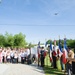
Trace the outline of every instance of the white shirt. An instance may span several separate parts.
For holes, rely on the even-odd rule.
[[[14,52],[12,51],[10,54],[11,58],[12,57],[14,56]]]
[[[28,48],[27,51],[27,57],[30,53],[30,50]]]
[[[25,57],[25,53],[24,52],[20,54],[21,57]]]
[[[27,56],[27,51],[24,52],[25,56],[26,58]]]

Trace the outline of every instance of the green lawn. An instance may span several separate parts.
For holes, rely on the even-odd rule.
[[[60,71],[58,71],[58,70],[51,67],[45,66],[44,69],[45,74],[48,75],[64,75],[64,73]]]
[[[52,68],[51,65],[48,54],[45,58],[45,64],[44,71],[46,75],[63,75],[65,74],[57,69]]]

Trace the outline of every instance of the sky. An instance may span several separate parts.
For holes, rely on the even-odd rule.
[[[5,34],[6,30],[9,34],[13,34],[13,35],[17,34],[21,32],[26,35],[26,41],[29,42],[34,43],[38,43],[38,41],[42,42],[43,44],[46,40],[50,39],[54,40],[55,39],[59,39],[59,35],[60,35],[60,39],[64,39],[64,35],[67,37],[65,38],[71,39],[75,39],[75,0],[0,0],[1,1],[0,4],[0,34]],[[56,14],[58,15],[55,15]]]

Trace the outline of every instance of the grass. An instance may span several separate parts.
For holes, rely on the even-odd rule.
[[[44,71],[46,75],[63,75],[65,74],[61,71],[60,71],[57,69],[52,68],[51,65],[50,60],[48,54],[45,58],[45,64]]]
[[[48,66],[45,66],[44,69],[45,74],[48,75],[64,75],[64,73],[60,71],[58,71],[58,70]]]

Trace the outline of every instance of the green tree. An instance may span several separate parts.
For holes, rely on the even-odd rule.
[[[4,35],[0,34],[0,46],[4,47],[3,46],[5,45],[5,39]]]
[[[47,40],[47,44],[50,44],[50,42],[54,43],[53,42],[52,40]]]
[[[68,39],[67,41],[67,45],[72,48],[75,48],[75,40],[71,39]]]
[[[21,33],[17,34],[15,34],[14,37],[14,46],[15,46],[19,47],[17,46],[22,47],[26,47],[24,46],[28,44],[27,43],[25,39],[26,36]]]
[[[6,38],[5,43],[5,47],[13,47],[14,43],[14,38],[12,34],[8,34],[6,31],[5,36],[5,40]]]

